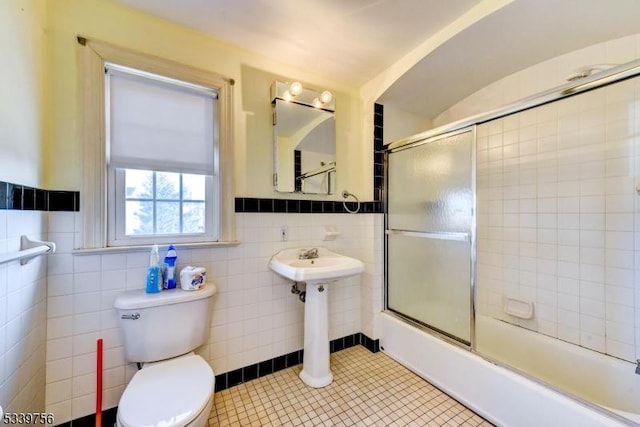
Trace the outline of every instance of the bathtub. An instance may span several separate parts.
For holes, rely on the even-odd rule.
[[[502,354],[494,354],[490,357],[507,359],[521,351],[537,355],[535,361],[547,360],[555,363],[541,363],[534,374],[542,380],[558,377],[570,379],[571,387],[561,386],[566,390],[570,390],[580,398],[573,398],[497,364],[421,330],[389,313],[380,313],[381,349],[388,355],[498,426],[535,427],[563,427],[572,426],[589,427],[639,425],[633,399],[640,401],[638,382],[640,376],[633,374],[634,365],[605,356],[498,321],[481,317],[477,319],[478,338],[495,344],[498,337],[503,337],[503,343],[498,346]],[[572,374],[557,366],[584,366]],[[579,399],[591,399],[607,409],[601,410]],[[605,386],[613,380],[619,393]],[[621,399],[625,391],[629,396]],[[587,393],[577,393],[586,388]]]
[[[640,422],[640,375],[635,375],[635,364],[587,349],[491,318],[479,315],[476,320],[477,352],[483,354],[524,372],[553,386],[619,414],[639,424]]]

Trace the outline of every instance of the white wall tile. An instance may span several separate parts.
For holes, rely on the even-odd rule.
[[[90,394],[78,397],[72,399],[71,404],[71,415],[72,419],[76,419],[87,415],[88,414],[95,413],[95,393]]]
[[[52,275],[73,274],[73,256],[70,254],[53,254],[48,256],[48,274]]]
[[[97,312],[101,310],[101,296],[100,292],[86,292],[82,293],[77,293],[74,295],[73,306],[73,312],[76,314],[81,314],[93,312]]]
[[[46,380],[47,384],[72,378],[73,366],[73,361],[71,357],[67,358],[50,361],[46,362]]]
[[[72,395],[72,382],[70,379],[68,380],[54,382],[47,384],[46,389],[46,402],[47,406],[58,404],[61,402],[71,399]]]
[[[101,268],[101,263],[102,255],[84,255],[80,256],[73,256],[74,272],[76,274],[80,273],[93,272],[99,272]]]
[[[50,212],[48,215],[49,229],[51,233],[73,233],[75,229],[75,220],[76,218],[73,212]]]
[[[50,297],[66,295],[71,295],[73,292],[73,274],[68,274],[64,275],[48,275],[48,296]]]
[[[478,298],[480,311],[510,321],[500,310],[501,295],[515,295],[536,301],[536,320],[513,322],[521,326],[611,355],[633,361],[640,348],[639,317],[634,308],[640,292],[636,292],[640,262],[640,234],[635,231],[640,225],[634,175],[640,167],[627,119],[635,110],[637,91],[628,89],[634,82],[626,82],[603,91],[595,91],[512,116],[509,136],[501,135],[491,122],[479,126],[477,135],[489,135],[486,140],[487,148],[503,155],[502,162],[498,156],[477,156],[478,184]],[[498,145],[513,140],[514,131],[518,134],[518,150]],[[501,186],[498,192],[492,186]]]
[[[47,340],[47,361],[51,361],[66,358],[71,357],[73,353],[73,349],[72,345],[73,341],[73,337],[64,337],[66,338],[50,339]]]
[[[74,335],[87,333],[92,332],[96,332],[100,330],[100,326],[101,318],[100,312],[92,312],[88,313],[76,314],[73,317],[73,331]]]
[[[48,298],[47,313],[48,317],[51,318],[63,316],[68,316],[73,314],[73,295],[66,295],[62,296],[53,296]]]
[[[44,399],[46,354],[45,325],[47,321],[46,284],[47,257],[40,257],[23,266],[16,260],[0,266],[0,397],[4,411],[21,412],[30,412],[43,410],[45,403]],[[11,211],[3,210],[0,216],[0,254],[19,250],[19,235],[26,234],[35,239],[46,240],[46,227],[45,214],[41,212]]]

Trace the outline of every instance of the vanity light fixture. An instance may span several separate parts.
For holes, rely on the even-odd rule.
[[[303,87],[301,83],[295,80],[283,94],[283,98],[287,101],[291,101],[293,99],[298,95],[302,93]]]
[[[329,91],[323,91],[320,95],[319,97],[314,98],[313,103],[314,107],[318,108],[322,108],[325,104],[329,103],[333,100],[333,96],[331,92]]]
[[[305,87],[298,81],[287,82],[275,81],[271,88],[271,99],[273,104],[275,99],[280,99],[286,101],[309,106],[331,112],[335,112],[335,97],[329,90],[319,91]]]
[[[294,97],[298,95],[302,92],[303,88],[302,84],[300,82],[294,81],[290,86],[289,91],[291,94]]]
[[[320,101],[322,104],[326,104],[330,102],[333,98],[333,96],[331,92],[326,90],[322,92],[320,96]]]

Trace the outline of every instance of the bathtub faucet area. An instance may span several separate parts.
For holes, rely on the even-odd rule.
[[[635,371],[635,375],[636,374],[640,375],[640,359],[637,359],[637,363]]]

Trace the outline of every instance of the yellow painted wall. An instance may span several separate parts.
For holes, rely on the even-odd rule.
[[[397,140],[428,130],[432,128],[432,120],[403,111],[388,105],[384,105],[384,130],[383,143],[387,145]]]
[[[45,0],[1,0],[0,5],[0,56],[1,60],[0,73],[0,149],[2,153],[0,157],[0,181],[5,181],[38,187],[42,186],[42,150],[46,135],[44,113],[46,94],[44,81],[45,59]]]
[[[276,77],[286,80],[296,79],[315,87],[332,90],[336,94],[337,116],[338,163],[347,164],[352,156],[362,157],[366,144],[362,144],[360,104],[358,89],[345,86],[325,76],[319,76],[307,70],[296,69],[253,52],[246,51],[214,39],[200,32],[162,20],[104,0],[57,0],[47,2],[47,47],[51,93],[50,107],[51,141],[46,150],[45,182],[47,188],[81,190],[82,172],[82,142],[79,136],[80,126],[76,35],[81,35],[215,72],[236,80],[234,121],[236,182],[236,196],[253,197],[291,197],[272,192],[272,140],[269,86]],[[370,189],[360,188],[362,171],[349,166],[339,169],[340,190],[343,186],[353,192],[369,195]]]

